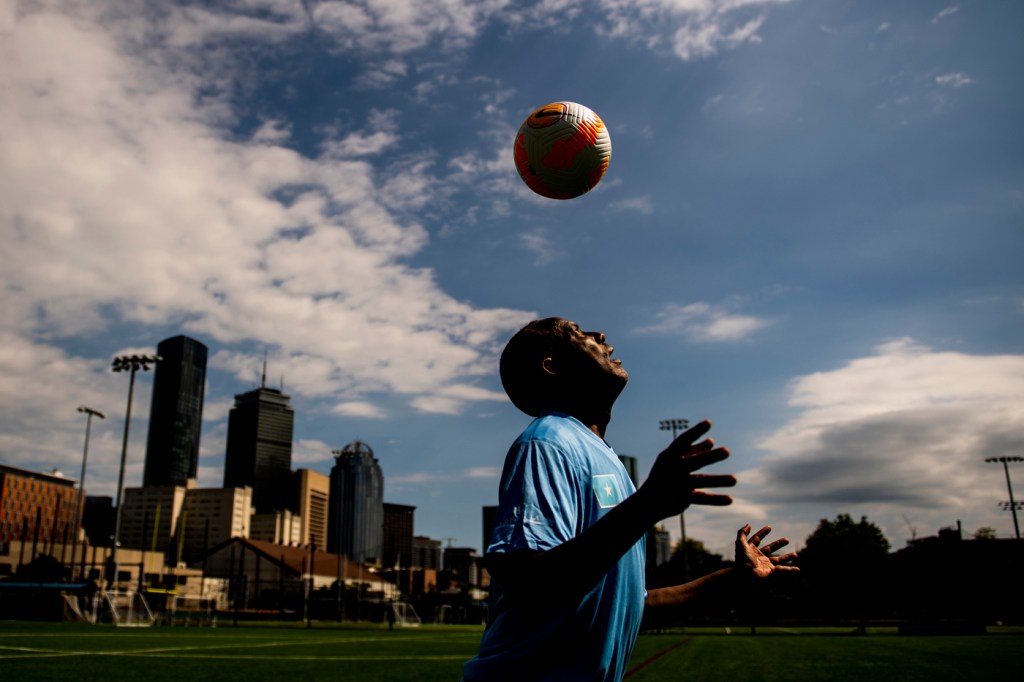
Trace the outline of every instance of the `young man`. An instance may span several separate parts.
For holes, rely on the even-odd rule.
[[[644,586],[645,534],[656,522],[684,511],[690,504],[729,505],[732,498],[703,490],[736,485],[734,476],[693,473],[728,456],[728,451],[705,438],[711,422],[704,421],[681,435],[657,459],[646,481],[637,491],[604,436],[614,404],[629,377],[600,332],[583,332],[577,324],[557,317],[531,322],[512,338],[501,355],[501,382],[514,405],[535,419],[510,448],[501,478],[495,527],[484,557],[492,577],[490,618],[477,656],[464,665],[464,680],[470,682],[500,680],[620,680],[624,674],[643,618],[657,618],[695,600],[738,592],[744,582],[795,568],[789,564],[795,554],[774,557],[771,553],[789,543],[785,538],[757,548],[771,528],[764,528],[748,538],[749,525],[738,531],[736,565],[686,584],[647,591]]]

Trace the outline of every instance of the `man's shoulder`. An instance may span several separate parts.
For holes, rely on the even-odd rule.
[[[579,421],[570,416],[559,413],[545,413],[533,420],[519,436],[518,441],[537,441],[557,443],[578,438],[583,428]]]

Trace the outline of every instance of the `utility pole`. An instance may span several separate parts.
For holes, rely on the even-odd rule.
[[[1008,463],[1013,462],[1024,462],[1024,457],[1014,456],[1004,456],[1000,457],[994,457],[986,458],[986,463],[1003,463],[1009,497],[1009,504],[1007,506],[1012,510],[1016,539],[1020,541],[1020,530],[1017,513],[1017,504],[1014,499],[1012,486],[1011,484]]]

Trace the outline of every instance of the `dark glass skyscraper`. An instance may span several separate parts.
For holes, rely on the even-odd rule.
[[[329,517],[328,524],[328,552],[344,554],[356,562],[380,562],[382,558],[383,504],[383,474],[378,462],[369,446],[359,441],[354,441],[340,451],[330,475]]]
[[[185,336],[177,336],[160,341],[156,350],[162,361],[156,364],[153,387],[143,482],[143,487],[162,486],[185,486],[187,481],[197,476],[208,347],[196,340]]]
[[[294,417],[294,411],[290,404],[290,397],[279,390],[263,387],[235,396],[235,404],[229,414],[224,475],[225,488],[248,486],[253,489],[253,509],[262,513],[279,511],[288,509]]]

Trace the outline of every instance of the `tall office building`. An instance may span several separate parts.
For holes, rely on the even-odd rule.
[[[155,369],[143,481],[143,487],[186,486],[189,480],[196,480],[197,474],[208,347],[194,339],[184,336],[177,336],[160,341],[156,350],[161,359]]]
[[[383,499],[383,474],[371,448],[361,441],[355,441],[344,447],[336,457],[336,462],[330,474],[330,486],[328,536],[328,551],[348,556],[351,560],[364,563],[382,561]]]
[[[279,390],[265,387],[265,371],[263,384],[260,388],[235,396],[235,404],[229,414],[224,479],[224,488],[249,487],[253,488],[252,505],[256,512],[273,512],[288,509],[289,486],[294,419],[294,411],[290,404],[290,397]]]
[[[291,475],[290,510],[300,518],[300,544],[305,545],[313,544],[322,551],[327,549],[328,510],[330,490],[329,476],[307,469],[297,469]]]
[[[412,564],[412,551],[414,532],[414,518],[415,506],[387,503],[383,503],[382,557],[382,565],[387,568],[410,568]]]
[[[442,541],[424,536],[414,536],[412,543],[412,567],[423,569],[441,570],[442,564]]]

